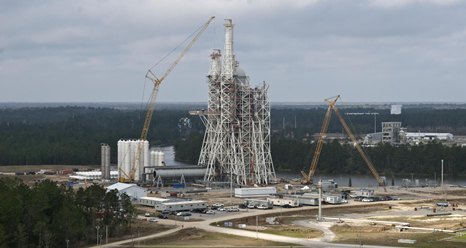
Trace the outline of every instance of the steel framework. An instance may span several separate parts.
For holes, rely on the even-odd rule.
[[[270,102],[268,92],[269,86],[265,82],[254,88],[250,88],[249,78],[239,66],[235,59],[233,47],[233,29],[234,25],[231,20],[227,18],[225,26],[225,40],[223,64],[220,60],[221,56],[220,50],[215,50],[211,55],[211,66],[207,77],[208,89],[208,109],[200,111],[189,111],[193,115],[199,115],[206,128],[202,147],[198,164],[207,166],[205,181],[226,181],[231,179],[238,184],[267,184],[276,178],[270,151]]]

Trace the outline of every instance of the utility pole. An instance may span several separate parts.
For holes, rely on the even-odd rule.
[[[442,169],[444,168],[443,165],[443,158],[441,161],[441,183],[442,193],[444,193],[444,189],[443,174],[444,170]]]
[[[256,216],[256,239],[258,239],[258,216]]]
[[[319,180],[318,190],[319,188],[319,204],[318,219],[319,223],[321,220],[322,204],[322,190],[321,177]]]
[[[108,246],[108,225],[106,225],[106,246]]]

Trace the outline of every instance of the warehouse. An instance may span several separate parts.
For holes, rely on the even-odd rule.
[[[165,210],[172,211],[187,211],[193,209],[206,209],[208,206],[206,202],[204,201],[184,201],[182,202],[167,202],[163,203],[163,202],[156,204],[155,209],[160,212]]]
[[[134,200],[136,200],[140,198],[141,197],[146,197],[147,195],[147,189],[140,187],[136,185],[123,183],[116,183],[106,188],[108,193],[108,191],[116,189],[117,190],[119,195],[125,193]]]

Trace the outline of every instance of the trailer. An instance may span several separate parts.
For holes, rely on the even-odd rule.
[[[304,196],[294,195],[285,196],[288,198],[297,199],[299,204],[311,206],[318,206],[319,204],[319,202],[318,197]]]
[[[244,199],[243,202],[243,204],[247,206],[249,205],[253,205],[257,208],[259,206],[264,205],[268,207],[270,209],[272,209],[274,204],[271,202],[267,200],[251,199]]]
[[[154,207],[158,204],[166,202],[170,202],[170,200],[162,198],[154,197],[140,197],[138,200],[138,204],[140,205]]]
[[[322,199],[321,200],[327,203],[332,204],[341,204],[342,202],[342,196],[338,195],[331,195],[325,194],[327,195],[322,195]],[[318,198],[319,196],[320,195],[316,194],[307,193],[303,195],[307,197],[309,197]],[[318,205],[318,202],[317,203]]]
[[[235,197],[255,197],[268,196],[272,194],[276,194],[277,193],[277,189],[274,187],[257,187],[253,188],[235,188]]]
[[[267,201],[272,202],[273,205],[276,206],[282,206],[287,204],[291,206],[292,207],[298,207],[299,205],[299,201],[297,199],[285,198],[267,198]]]
[[[155,207],[156,211],[160,211],[160,212],[165,210],[172,211],[188,211],[192,209],[205,209],[209,206],[208,205],[205,201],[185,201],[181,202],[163,202],[155,205]]]

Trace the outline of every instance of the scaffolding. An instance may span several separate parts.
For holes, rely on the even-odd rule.
[[[233,29],[234,25],[228,18],[225,28],[225,40],[223,64],[220,60],[221,55],[220,50],[215,50],[211,55],[211,66],[207,77],[208,91],[208,109],[200,111],[189,111],[193,115],[199,115],[206,129],[198,164],[207,167],[204,181],[233,181],[238,184],[267,184],[276,178],[270,151],[270,101],[268,93],[269,85],[264,82],[255,88],[250,87],[249,78],[239,66],[234,54],[233,45]]]

